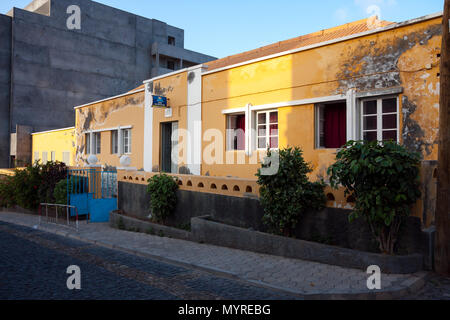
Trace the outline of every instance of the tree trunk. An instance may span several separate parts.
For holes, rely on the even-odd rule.
[[[450,11],[450,0],[445,0],[444,9],[442,46],[441,51],[440,93],[439,146],[438,182],[436,211],[436,235],[435,258],[435,264],[436,272],[442,275],[450,275],[450,193],[449,185],[450,171],[450,150],[449,146],[450,142],[450,63],[450,31],[449,27]]]

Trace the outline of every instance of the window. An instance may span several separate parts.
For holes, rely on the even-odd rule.
[[[39,157],[39,152],[34,152],[34,161],[39,161],[40,160]]]
[[[55,151],[51,151],[51,161],[54,162],[55,162],[56,158],[56,152]]]
[[[101,152],[101,133],[99,132],[97,132],[93,134],[94,144],[94,148],[93,146],[94,152],[94,154],[100,154]]]
[[[90,133],[86,133],[88,134],[85,134],[85,154],[90,155],[91,153],[91,138]]]
[[[227,118],[227,150],[245,150],[245,114],[241,114],[237,115],[229,115]]]
[[[175,37],[169,36],[168,39],[168,44],[171,45],[175,46]]]
[[[68,151],[62,153],[62,157],[63,161],[61,161],[67,165],[65,166],[69,166],[70,164],[70,152],[66,152]]]
[[[47,152],[43,152],[42,155],[42,164],[45,164],[43,165],[47,164],[48,160],[48,154]]]
[[[365,100],[362,101],[361,119],[362,127],[362,139],[366,141],[385,141],[389,140],[398,141],[399,136],[398,131],[398,114],[397,97],[391,97],[389,98],[385,98]]]
[[[278,140],[278,111],[266,111],[262,112],[257,112],[257,143],[258,149],[266,149],[269,147],[272,149],[277,149],[279,141]]]
[[[167,69],[174,70],[175,70],[175,62],[172,60],[168,60],[167,63]]]
[[[340,148],[347,143],[347,125],[346,104],[344,101],[339,103],[334,103],[318,105],[316,108],[316,148],[326,148],[335,149]]]
[[[117,154],[119,153],[119,149],[118,130],[114,130],[112,131],[111,132],[111,154]]]
[[[131,152],[131,129],[124,129],[123,128],[122,133],[123,152],[125,154],[130,154]]]

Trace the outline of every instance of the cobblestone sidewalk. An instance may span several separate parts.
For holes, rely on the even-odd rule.
[[[253,284],[280,290],[309,299],[394,299],[412,295],[421,290],[426,282],[427,274],[423,272],[411,275],[382,275],[382,290],[370,291],[366,286],[368,275],[364,271],[306,261],[273,256],[186,241],[124,231],[111,228],[106,224],[87,224],[82,221],[78,232],[74,230],[60,226],[45,224],[38,226],[38,217],[15,213],[0,212],[0,220],[6,222],[35,228],[68,237],[165,261],[193,267],[219,274],[237,278]]]

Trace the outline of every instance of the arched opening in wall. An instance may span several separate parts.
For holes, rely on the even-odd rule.
[[[327,200],[330,201],[335,201],[335,197],[332,193],[328,193],[327,196]]]
[[[352,195],[348,197],[347,198],[347,203],[355,203],[356,201],[355,197]]]
[[[247,186],[246,189],[246,193],[252,193],[253,191],[251,186]]]
[[[198,188],[204,188],[204,185],[201,181],[198,185]]]
[[[136,177],[136,181],[139,181],[139,177]]]
[[[224,190],[228,190],[228,189],[227,185],[223,185],[221,189]]]
[[[129,180],[133,180],[133,179],[130,175]]]
[[[183,182],[180,180],[178,180],[178,185],[181,186],[183,185]]]
[[[240,190],[239,186],[235,185],[233,189],[233,191],[238,192],[240,192]]]
[[[145,178],[142,178],[141,181],[144,182],[145,182]]]
[[[210,188],[213,189],[217,189],[217,188],[216,184],[213,183]]]
[[[188,187],[192,187],[192,182],[190,181],[188,181],[187,184]]]

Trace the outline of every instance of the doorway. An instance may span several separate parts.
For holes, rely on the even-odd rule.
[[[178,122],[171,122],[167,123],[161,123],[161,171],[167,173],[178,173]]]

